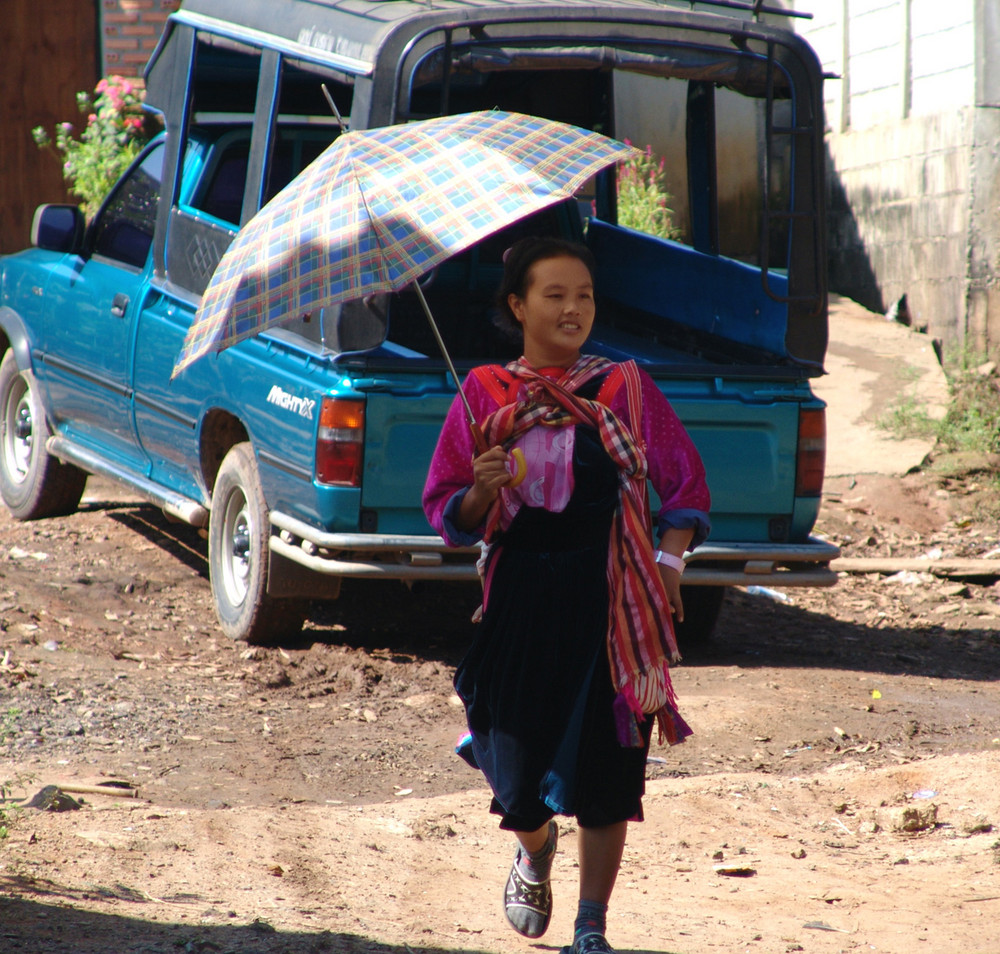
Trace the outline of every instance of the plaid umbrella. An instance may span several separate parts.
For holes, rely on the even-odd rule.
[[[221,350],[295,315],[376,293],[399,290],[452,255],[510,223],[572,195],[595,172],[628,156],[634,149],[602,135],[557,122],[503,111],[484,111],[342,134],[325,152],[262,209],[238,235],[221,260],[206,291],[173,370],[174,376],[205,353]],[[454,376],[458,380],[428,309],[429,319]]]

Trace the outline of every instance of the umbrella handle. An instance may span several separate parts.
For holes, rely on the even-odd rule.
[[[469,423],[469,427],[473,437],[476,449],[477,456],[488,451],[488,446],[485,437],[478,423],[470,415]]]
[[[523,448],[515,447],[510,453],[510,461],[514,464],[511,473],[511,481],[506,486],[510,488],[515,488],[525,479],[527,468]],[[488,445],[481,428],[475,420],[469,420],[469,426],[475,443],[477,456],[488,450]]]
[[[519,447],[515,447],[510,453],[510,459],[513,463],[513,469],[511,475],[512,479],[506,486],[511,489],[515,488],[525,479],[527,472],[526,462],[523,449]]]
[[[462,388],[458,374],[418,281],[412,281],[412,285],[428,320],[430,327],[458,389],[458,394],[465,409],[470,429],[475,443],[477,455],[484,453],[488,450],[488,444],[474,414],[469,401]],[[510,453],[515,465],[509,487],[515,487],[522,482],[526,474],[526,464],[523,452],[520,448],[516,448]]]

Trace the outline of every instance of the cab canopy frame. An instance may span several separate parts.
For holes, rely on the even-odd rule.
[[[760,18],[789,12],[731,0],[700,3],[697,10],[678,0],[438,0],[433,4],[363,0],[186,0],[171,17],[146,72],[148,105],[162,110],[168,138],[164,190],[154,242],[154,266],[158,279],[198,296],[236,230],[181,208],[182,164],[190,128],[205,124],[245,123],[251,129],[239,226],[248,221],[276,189],[274,144],[282,124],[326,129],[331,140],[340,132],[340,119],[357,129],[495,106],[562,120],[620,137],[622,107],[616,84],[627,74],[683,83],[686,242],[707,256],[726,255],[725,228],[720,228],[720,146],[728,120],[719,99],[732,95],[748,100],[760,118],[759,194],[753,212],[756,240],[744,260],[754,263],[764,294],[787,310],[783,350],[791,361],[820,373],[827,343],[824,153],[821,67],[811,48],[797,34]],[[596,216],[615,222],[614,191],[609,180],[595,194]],[[335,101],[335,112],[325,102],[323,85]]]

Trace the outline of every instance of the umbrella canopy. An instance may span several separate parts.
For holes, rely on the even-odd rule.
[[[174,368],[174,375],[205,353],[219,351],[293,316],[372,294],[399,290],[449,257],[508,224],[572,195],[595,172],[627,157],[635,150],[616,140],[566,124],[504,111],[485,111],[345,133],[246,224],[222,258],[203,297]]]

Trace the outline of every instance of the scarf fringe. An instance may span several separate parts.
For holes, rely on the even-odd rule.
[[[631,748],[641,748],[644,742],[639,724],[650,714],[654,715],[658,730],[658,741],[660,745],[667,744],[672,746],[680,743],[693,734],[693,730],[680,714],[674,704],[667,702],[651,713],[647,713],[642,710],[630,689],[627,688],[616,695],[613,705],[617,737],[620,746]]]
[[[624,747],[640,747],[643,743],[639,725],[642,720],[649,715],[654,715],[657,723],[659,744],[675,745],[683,741],[694,732],[679,713],[667,665],[666,662],[656,671],[636,676],[620,688],[614,700],[613,707],[618,741]]]
[[[656,717],[659,731],[659,743],[673,745],[680,744],[688,737],[693,735],[693,731],[676,709],[669,705],[664,707],[656,713]]]

